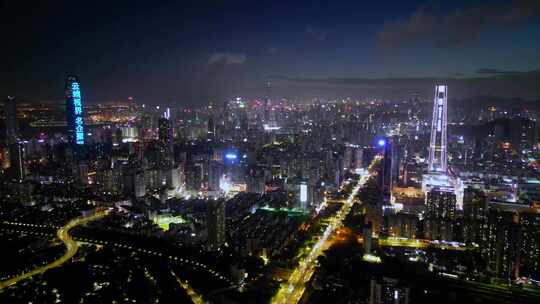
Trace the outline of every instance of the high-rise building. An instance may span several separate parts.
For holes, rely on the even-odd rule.
[[[248,170],[246,190],[249,193],[256,193],[261,194],[265,192],[264,170],[258,167],[253,167]]]
[[[488,209],[488,202],[486,194],[482,191],[469,187],[467,187],[464,192],[464,197],[463,210],[464,218],[474,220],[483,220],[486,218]]]
[[[216,134],[216,128],[213,114],[208,120],[207,125],[208,126],[207,135],[208,139],[214,139]]]
[[[224,171],[223,164],[217,161],[211,160],[210,159],[208,166],[208,189],[211,193],[213,195],[217,195],[217,194],[220,190],[220,181]]]
[[[436,188],[455,194],[457,204],[456,208],[461,211],[463,202],[463,184],[459,178],[448,174],[447,136],[447,107],[448,87],[445,85],[436,85],[433,108],[433,114],[431,127],[430,142],[428,149],[428,173],[423,175],[422,182],[422,191],[427,194],[431,189]]]
[[[377,145],[383,149],[383,156],[381,164],[381,171],[379,176],[381,189],[383,192],[390,191],[392,186],[392,165],[393,167],[392,161],[393,159],[392,154],[393,150],[392,147],[393,143],[386,139],[378,139]]]
[[[172,141],[171,124],[168,118],[161,117],[158,122],[158,137],[160,148],[159,146],[160,152],[160,165],[170,164],[172,157]]]
[[[530,208],[520,212],[521,237],[520,252],[520,261],[521,267],[519,271],[519,276],[540,277],[540,212],[536,209]]]
[[[180,166],[176,165],[177,166],[172,166],[168,168],[164,169],[165,170],[166,180],[166,184],[168,189],[177,189],[181,186],[182,180],[182,169]]]
[[[6,136],[5,138],[6,144],[14,144],[17,140],[18,136],[17,119],[17,113],[16,100],[14,96],[7,96],[5,103],[4,109],[6,118],[5,121]]]
[[[190,165],[186,165],[185,168],[185,178],[186,190],[196,192],[200,191],[202,182],[203,180],[203,167],[201,164],[197,163],[196,164]]]
[[[126,195],[133,196],[137,198],[145,197],[146,191],[145,176],[144,171],[137,168],[132,168],[130,167],[125,170],[123,177],[124,181],[124,191]]]
[[[434,188],[426,194],[426,207],[424,219],[424,236],[429,239],[436,240],[446,240],[450,241],[453,240],[455,214],[456,208],[456,195],[452,192],[443,190],[438,188]]]
[[[19,142],[15,142],[8,145],[9,158],[10,162],[10,170],[12,178],[20,182],[23,181],[26,173],[25,170],[24,157],[25,159],[25,149],[23,145]]]
[[[480,243],[481,239],[486,227],[488,208],[488,201],[487,197],[483,191],[477,190],[469,187],[464,190],[463,211],[463,236],[465,241],[469,241],[477,243]]]
[[[401,212],[396,213],[387,215],[388,227],[388,235],[394,237],[398,237],[411,238],[413,239],[417,237],[418,229],[418,224],[419,220],[417,214],[413,213]]]
[[[269,80],[266,84],[266,91],[267,89],[266,95],[264,99],[264,122],[267,124],[269,124],[270,118],[270,96],[269,98],[270,92],[270,88],[271,84]]]
[[[519,270],[519,257],[520,229],[518,215],[513,212],[490,209],[488,213],[488,221],[481,249],[483,256],[487,263],[488,270],[498,277],[505,278],[515,277]]]
[[[433,115],[432,119],[430,143],[429,149],[428,168],[428,172],[438,172],[447,173],[447,95],[448,87],[445,85],[437,85],[435,88],[435,94],[433,108]]]
[[[5,138],[5,142],[7,146],[7,155],[11,176],[15,180],[22,182],[25,175],[24,159],[25,153],[25,148],[19,141],[16,99],[12,96],[8,96],[5,101],[4,109],[6,118],[5,123],[6,134]]]
[[[209,200],[207,204],[207,223],[208,238],[207,245],[210,250],[215,250],[222,246],[225,242],[225,201],[221,200]]]
[[[147,135],[147,130],[151,128],[151,117],[145,113],[142,113],[140,119],[138,131],[138,154],[139,160],[142,164],[142,162],[144,158],[144,153]]]
[[[71,75],[67,77],[66,86],[66,108],[67,130],[69,140],[73,144],[80,145],[84,145],[85,141],[84,126],[84,112],[79,81],[77,76]]]
[[[364,251],[364,255],[368,255],[372,253],[372,222],[368,222],[364,224],[363,231],[363,237],[364,243],[363,241]]]

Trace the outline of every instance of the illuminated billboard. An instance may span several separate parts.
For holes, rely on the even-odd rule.
[[[225,156],[225,158],[231,160],[235,160],[237,159],[237,155],[233,153],[227,153]]]
[[[84,145],[84,118],[82,101],[79,81],[76,76],[68,76],[66,88],[66,112],[68,130],[68,134],[70,135],[72,142],[78,145]]]
[[[307,191],[307,184],[303,182],[303,183],[300,184],[300,202],[304,203],[307,202],[308,198]]]

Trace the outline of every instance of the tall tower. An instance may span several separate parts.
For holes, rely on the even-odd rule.
[[[267,125],[269,123],[270,117],[269,109],[270,103],[269,105],[270,99],[270,88],[271,84],[269,80],[266,84],[266,92],[264,100],[264,121]]]
[[[17,113],[16,100],[14,96],[7,96],[4,109],[6,118],[5,122],[6,136],[6,140],[5,138],[7,144],[12,144],[16,142],[17,138]]]
[[[212,201],[214,200],[209,200],[207,204],[206,221],[208,233],[208,238],[207,245],[209,250],[215,250],[222,246],[225,242],[226,231],[225,220],[225,202],[222,200]]]
[[[446,85],[435,85],[435,92],[433,108],[433,115],[431,129],[431,134],[429,150],[428,171],[431,172],[436,172],[447,173],[447,94],[448,90]]]
[[[12,177],[19,182],[23,181],[25,174],[25,168],[24,164],[25,150],[19,138],[17,116],[17,110],[16,99],[12,96],[8,96],[5,102],[4,110],[6,119],[5,124],[6,131],[5,142],[8,148],[8,156],[10,169]]]
[[[171,123],[168,118],[163,117],[158,120],[158,138],[160,147],[160,162],[162,166],[168,166],[171,164],[173,147],[172,146],[172,140]]]
[[[68,136],[71,143],[78,145],[84,145],[85,141],[84,134],[84,117],[82,101],[80,87],[78,77],[73,75],[68,75],[66,83],[66,108],[67,130]]]

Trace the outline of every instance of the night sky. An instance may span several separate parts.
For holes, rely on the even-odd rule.
[[[404,98],[413,91],[431,92],[433,84],[439,80],[448,81],[451,96],[458,98],[486,95],[540,99],[540,0],[500,1],[373,1],[284,1],[40,1],[4,0],[0,7],[4,21],[1,51],[0,94],[15,95],[24,100],[61,100],[66,74],[80,75],[83,97],[88,102],[123,100],[133,95],[139,102],[178,105],[198,105],[238,95],[253,97],[265,94],[265,83],[270,79],[272,96],[294,98],[333,97],[365,97]]]

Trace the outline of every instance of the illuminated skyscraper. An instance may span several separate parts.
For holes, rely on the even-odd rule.
[[[85,141],[84,134],[84,117],[82,100],[79,81],[77,76],[71,75],[67,77],[66,88],[66,108],[67,130],[68,136],[71,143],[78,145],[84,145]]]
[[[448,175],[447,156],[447,101],[448,87],[445,85],[436,85],[433,108],[433,113],[431,129],[431,134],[428,159],[428,173],[423,176],[422,187],[423,191],[427,193],[433,188],[437,187],[444,190],[453,192],[456,198],[457,205],[456,208],[461,211],[463,200],[463,183],[458,178]]]
[[[392,167],[396,164],[393,164],[393,153],[395,149],[393,146],[394,144],[393,142],[387,139],[382,139],[382,138],[377,141],[377,145],[383,149],[383,156],[381,165],[380,184],[382,191],[390,191],[392,187]]]
[[[519,272],[519,263],[520,241],[521,235],[519,221],[519,216],[516,212],[501,210],[493,208],[488,211],[487,227],[485,231],[484,242],[481,248],[482,255],[487,264],[488,270],[495,275],[502,278],[516,277]]]
[[[435,92],[433,108],[433,115],[431,129],[431,134],[429,150],[428,169],[429,172],[438,172],[447,173],[447,85],[437,85],[435,88]]]
[[[158,120],[158,137],[160,148],[159,146],[160,152],[160,165],[166,167],[171,165],[172,157],[172,136],[171,123],[169,119],[163,117]]]
[[[424,222],[424,237],[433,240],[445,240],[452,241],[454,232],[454,223],[456,211],[456,195],[451,191],[446,191],[442,189],[434,188],[426,194],[426,206]]]

